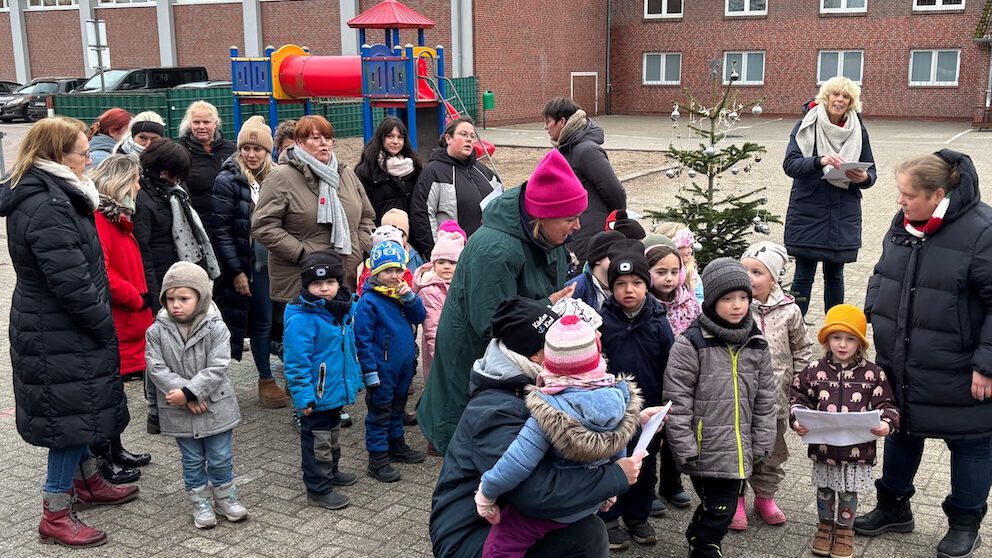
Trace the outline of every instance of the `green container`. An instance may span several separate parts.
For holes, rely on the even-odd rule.
[[[490,90],[486,90],[482,96],[483,110],[495,110],[495,97],[494,93]]]

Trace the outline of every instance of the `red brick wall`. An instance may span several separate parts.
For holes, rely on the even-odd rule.
[[[16,77],[13,54],[13,47],[11,39],[10,18],[8,12],[0,13],[0,79],[11,81],[16,81]]]
[[[210,79],[231,80],[230,47],[235,46],[241,51],[244,47],[242,6],[238,4],[217,4],[177,5],[173,6],[174,27],[176,38],[178,65],[189,65],[206,66]]]
[[[601,0],[492,0],[484,3],[475,3],[475,72],[479,79],[480,93],[490,88],[496,95],[496,109],[488,114],[489,123],[522,122],[540,120],[544,104],[551,97],[570,94],[570,72],[599,72],[599,101],[600,113],[605,109],[605,66],[606,20],[605,3]]]
[[[152,67],[160,65],[156,12],[155,5],[146,7],[96,9],[96,17],[105,20],[108,31],[107,40],[111,55],[112,67],[119,68]]]
[[[985,2],[967,1],[965,13],[912,13],[910,1],[890,2],[875,0],[869,2],[867,16],[820,16],[816,0],[770,0],[767,19],[724,18],[724,0],[687,1],[683,20],[644,20],[644,0],[619,0],[614,2],[612,67],[614,90],[614,113],[669,112],[672,99],[681,98],[683,86],[701,95],[708,95],[709,85],[707,60],[726,51],[765,50],[765,77],[763,86],[741,86],[745,99],[767,96],[766,113],[798,115],[800,104],[817,93],[816,75],[818,50],[864,50],[863,97],[866,115],[940,118],[969,117],[972,107],[984,102],[989,62],[988,48],[974,43],[971,39]],[[958,87],[908,87],[910,49],[959,48],[961,53]],[[642,86],[642,58],[644,52],[682,52],[682,86]]]
[[[83,55],[79,14],[78,10],[25,11],[25,22],[32,78],[41,77],[66,77],[85,76],[85,65]]]
[[[277,48],[285,44],[295,44],[308,47],[313,55],[337,55],[341,53],[340,39],[339,6],[338,0],[297,0],[299,1],[261,2],[261,14],[263,29],[263,46],[273,46]]]

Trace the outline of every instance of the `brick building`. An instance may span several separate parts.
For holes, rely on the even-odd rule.
[[[496,92],[496,110],[489,115],[490,122],[535,121],[547,97],[571,94],[591,114],[668,112],[684,88],[705,92],[711,60],[717,61],[725,75],[734,61],[748,97],[766,96],[765,110],[771,114],[796,114],[800,103],[813,95],[822,79],[842,73],[863,84],[865,112],[873,116],[949,118],[969,116],[973,108],[987,103],[991,60],[986,22],[992,0],[539,0],[405,0],[407,4],[435,20],[438,27],[427,31],[427,43],[445,45],[450,76],[478,76],[480,89]],[[83,49],[86,19],[105,19],[112,66],[206,65],[212,79],[230,79],[228,48],[235,45],[248,56],[260,53],[266,45],[303,44],[316,54],[357,54],[357,36],[344,22],[376,4],[379,0],[0,0],[0,78],[22,81],[45,75],[89,75],[93,71]],[[414,35],[403,35],[403,42],[414,42]]]

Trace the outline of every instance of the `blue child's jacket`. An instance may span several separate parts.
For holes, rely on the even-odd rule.
[[[372,286],[366,284],[361,297],[356,305],[355,328],[356,345],[362,373],[367,377],[374,372],[380,377],[399,378],[404,374],[413,374],[416,352],[415,340],[412,325],[422,324],[426,316],[426,311],[421,299],[416,295],[409,303],[403,304],[396,300],[374,291]]]

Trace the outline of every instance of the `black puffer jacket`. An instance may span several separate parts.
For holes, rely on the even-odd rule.
[[[136,197],[136,210],[133,217],[134,226],[133,233],[140,247],[150,297],[153,303],[153,312],[157,313],[159,309],[160,286],[166,272],[179,258],[172,235],[172,210],[167,194],[171,186],[159,178],[150,176],[146,173],[141,176],[141,188]]]
[[[574,240],[568,247],[583,262],[586,258],[585,245],[592,236],[604,229],[607,216],[614,210],[626,209],[626,193],[615,173],[602,146],[604,142],[604,133],[601,127],[588,120],[585,126],[562,139],[558,148],[588,193],[588,206],[580,218],[581,229],[574,235]]]
[[[971,394],[972,370],[992,378],[992,208],[981,202],[976,169],[968,156],[949,150],[941,150],[937,155],[960,165],[961,185],[950,193],[951,202],[940,229],[931,236],[921,239],[906,232],[901,211],[896,214],[884,239],[882,255],[869,282],[865,309],[873,325],[878,364],[889,374],[898,405],[902,412],[901,429],[904,433],[947,439],[973,438],[992,435],[992,402],[975,400]]]
[[[227,140],[217,131],[211,146],[211,151],[207,151],[202,144],[187,134],[180,139],[180,143],[186,148],[190,155],[191,161],[191,171],[185,182],[185,186],[190,195],[192,206],[199,216],[205,227],[209,227],[212,222],[211,214],[213,209],[212,194],[215,180],[222,168],[223,163],[237,151],[236,143]]]
[[[33,167],[13,189],[8,182],[0,188],[0,216],[5,217],[9,253],[17,278],[11,304],[9,332],[17,431],[31,445],[58,448],[98,443],[122,432],[129,420],[119,369],[119,357],[103,254],[91,209],[80,190],[53,175]]]
[[[233,359],[241,359],[251,297],[241,295],[234,289],[233,278],[241,273],[245,273],[250,283],[253,277],[254,257],[250,231],[253,206],[250,187],[244,174],[233,156],[224,162],[221,173],[216,177],[213,193],[213,211],[212,238],[223,273],[222,277],[216,281],[215,300],[231,333]]]
[[[404,177],[395,177],[390,175],[377,164],[371,163],[363,163],[355,168],[355,173],[361,182],[376,214],[375,223],[379,227],[383,215],[391,209],[399,209],[408,214],[410,213],[411,198],[420,173],[416,170]]]

